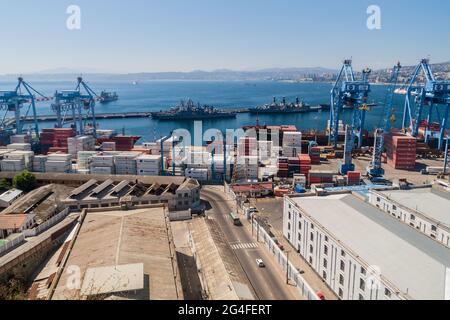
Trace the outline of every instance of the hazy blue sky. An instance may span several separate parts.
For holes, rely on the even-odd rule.
[[[222,68],[239,69],[255,69],[271,67],[288,67],[319,66],[337,68],[344,57],[353,56],[355,67],[360,68],[367,65],[373,68],[389,67],[399,59],[404,64],[414,64],[423,56],[431,55],[432,62],[450,61],[450,0],[370,0],[127,0],[38,0],[0,0],[0,22],[1,38],[0,73],[22,73],[63,67],[77,69],[116,72],[213,70]],[[70,32],[66,27],[66,8],[72,4],[80,5],[82,12],[82,30]],[[382,16],[382,30],[369,31],[366,26],[367,7],[372,4],[380,5]]]

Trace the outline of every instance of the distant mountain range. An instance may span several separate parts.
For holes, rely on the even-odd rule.
[[[278,81],[334,81],[339,70],[319,67],[306,67],[304,68],[270,68],[252,71],[241,71],[222,69],[211,71],[207,71],[197,70],[189,72],[147,72],[139,73],[119,74],[100,72],[96,70],[88,69],[84,69],[83,71],[65,68],[60,68],[42,71],[36,73],[24,74],[23,76],[30,81],[73,81],[76,76],[83,75],[90,81],[104,81],[131,82],[135,81],[140,82],[156,80],[228,81],[257,81],[261,80]],[[450,62],[432,64],[433,70],[438,79],[450,79]],[[389,80],[391,68],[372,71],[371,78],[371,82],[386,82]],[[400,79],[406,81],[413,71],[414,66],[403,66]],[[18,75],[0,75],[0,80],[7,81],[15,80]]]
[[[197,70],[189,72],[158,72],[152,73],[148,72],[138,73],[120,74],[93,72],[86,70],[82,72],[72,69],[60,68],[22,75],[31,81],[40,80],[46,81],[55,80],[71,80],[76,76],[83,74],[92,81],[104,80],[107,81],[140,81],[163,80],[208,80],[212,81],[219,80],[228,81],[239,80],[243,81],[260,80],[289,80],[325,74],[333,75],[338,71],[336,70],[318,67],[310,68],[274,68],[251,71],[237,71],[225,69],[210,71]],[[17,75],[1,75],[0,80],[11,80],[17,77]]]

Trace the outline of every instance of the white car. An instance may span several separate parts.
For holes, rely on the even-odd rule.
[[[262,259],[256,259],[257,266],[261,268],[264,268],[265,266],[265,265]]]

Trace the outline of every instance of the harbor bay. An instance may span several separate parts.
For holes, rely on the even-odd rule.
[[[106,88],[119,93],[120,99],[109,103],[96,105],[96,113],[100,115],[108,114],[147,113],[165,111],[179,104],[181,100],[191,99],[196,103],[210,105],[225,110],[232,110],[253,108],[272,103],[274,96],[280,103],[284,97],[290,104],[298,98],[313,107],[322,104],[329,104],[331,83],[296,83],[268,81],[149,81],[135,84],[120,82],[88,82],[92,89],[99,92]],[[236,118],[230,119],[209,119],[203,120],[203,129],[215,128],[221,130],[236,128],[248,125],[254,125],[258,122],[262,125],[292,124],[303,130],[325,131],[329,117],[329,111],[292,114],[263,114],[237,113]],[[193,120],[160,121],[146,117],[121,118],[103,119],[99,116],[97,120],[100,129],[114,129],[125,134],[142,136],[141,141],[152,141],[169,134],[173,130],[181,128],[186,129],[192,132],[194,124]],[[372,131],[377,126],[382,113],[382,107],[384,103],[386,87],[382,85],[372,86],[372,91],[369,102],[378,105],[371,108],[367,115],[367,130]],[[34,87],[47,96],[51,96],[55,90],[73,89],[73,82],[49,82],[34,82]],[[37,111],[38,115],[52,115],[51,102],[40,102]],[[396,113],[396,120],[400,123],[403,110],[403,98],[400,96],[395,99]],[[51,127],[55,124],[54,120],[40,122],[42,127]],[[343,115],[343,120],[350,119],[352,114],[351,110],[346,110]],[[2,82],[0,86],[7,87],[13,84]]]

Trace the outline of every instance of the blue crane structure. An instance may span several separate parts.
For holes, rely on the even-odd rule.
[[[375,131],[375,139],[372,162],[370,164],[367,168],[367,173],[369,177],[375,178],[384,176],[384,170],[382,167],[382,159],[381,159],[384,147],[384,135],[389,132],[391,123],[393,119],[394,113],[393,102],[395,93],[401,68],[400,61],[394,67],[392,71],[390,81],[387,92],[385,100],[383,112],[383,116],[381,122],[379,126]]]
[[[369,109],[367,103],[370,90],[369,77],[371,70],[367,68],[362,71],[362,80],[356,80],[352,65],[352,60],[349,59],[345,60],[331,92],[330,124],[329,127],[329,143],[337,148],[339,133],[339,124],[341,112],[345,109],[353,109],[353,113],[351,125],[352,136],[348,138],[354,143],[354,138],[358,137],[358,147],[361,147],[364,128],[366,111]]]
[[[15,134],[23,134],[24,118],[27,118],[31,108],[33,116],[33,130],[37,139],[39,136],[39,127],[37,117],[36,101],[51,100],[36,90],[21,77],[18,78],[18,83],[13,91],[0,91],[0,112],[4,112],[1,120],[0,127],[4,128],[6,119],[8,113],[13,112],[15,121]],[[25,107],[26,104],[28,104],[27,110],[24,116],[21,115],[21,109]],[[36,98],[37,95],[40,98]]]
[[[419,133],[419,127],[423,119],[426,120],[424,138],[427,143],[431,135],[430,126],[435,112],[440,125],[440,130],[438,138],[438,148],[442,151],[450,106],[450,82],[446,81],[438,81],[434,76],[429,63],[429,59],[422,59],[415,69],[411,79],[407,88],[404,109],[402,125],[403,130],[408,130],[413,137],[417,137]],[[419,77],[423,70],[423,82]],[[426,119],[423,118],[426,111]]]
[[[84,81],[81,77],[77,77],[77,85],[75,90],[65,90],[57,91],[54,96],[54,103],[52,104],[52,108],[57,116],[57,122],[56,126],[59,128],[63,127],[66,121],[66,115],[70,112],[72,117],[73,127],[78,130],[79,134],[85,134],[85,128],[83,110],[86,110],[87,115],[86,119],[92,118],[93,132],[93,136],[96,137],[96,129],[95,106],[96,100],[102,100]]]

